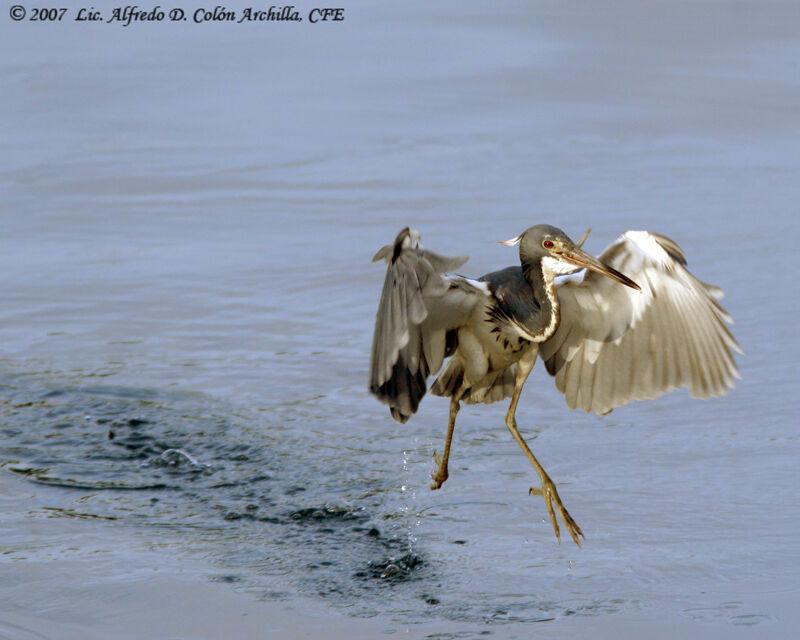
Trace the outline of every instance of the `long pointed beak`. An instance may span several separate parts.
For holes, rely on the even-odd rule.
[[[561,258],[581,268],[585,268],[615,280],[626,286],[637,290],[641,290],[640,286],[622,273],[603,263],[575,245],[574,247],[563,251]]]

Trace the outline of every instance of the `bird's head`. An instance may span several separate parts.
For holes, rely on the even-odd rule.
[[[589,231],[577,245],[561,230],[550,225],[541,224],[530,227],[517,237],[499,243],[510,246],[519,245],[520,260],[523,265],[541,264],[542,271],[549,277],[570,273],[583,268],[591,270],[615,280],[629,287],[639,290],[640,286],[623,274],[590,255],[580,248]]]

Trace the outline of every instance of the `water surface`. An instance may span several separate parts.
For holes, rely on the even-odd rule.
[[[785,637],[794,621],[799,556],[796,287],[791,281],[797,240],[800,23],[792,3],[507,3],[352,5],[343,23],[325,26],[167,25],[34,25],[1,19],[0,182],[2,190],[0,249],[0,482],[3,582],[0,586],[0,637],[103,637],[120,619],[148,621],[147,591],[155,608],[165,575],[202,587],[210,582],[254,603],[317,608],[333,627],[357,621],[364,634],[406,632],[419,637],[584,637],[595,634]],[[569,411],[543,370],[531,375],[518,412],[519,423],[587,537],[583,549],[555,541],[541,500],[526,495],[534,476],[503,426],[503,406],[466,406],[459,416],[449,480],[439,492],[428,491],[433,449],[442,448],[447,402],[429,397],[408,425],[399,425],[365,392],[368,348],[383,272],[370,256],[408,223],[421,230],[425,245],[446,254],[472,254],[463,272],[474,276],[515,262],[516,253],[493,243],[538,222],[554,223],[576,237],[593,226],[586,248],[596,253],[626,228],[648,228],[678,240],[698,277],[722,286],[743,351],[741,383],[728,397],[702,403],[680,392],[599,418]],[[171,610],[189,638],[194,594],[187,586]],[[101,615],[108,585],[117,585],[115,615]],[[312,624],[301,616],[289,623],[300,637]]]

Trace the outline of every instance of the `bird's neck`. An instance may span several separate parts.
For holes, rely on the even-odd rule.
[[[541,308],[544,325],[543,331],[536,341],[543,342],[552,336],[558,325],[560,317],[558,300],[556,294],[554,281],[555,273],[549,269],[544,260],[538,259],[531,262],[522,261],[522,267],[524,276],[532,290],[535,299]]]

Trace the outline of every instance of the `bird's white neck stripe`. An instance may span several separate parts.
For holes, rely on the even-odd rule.
[[[559,320],[559,307],[558,300],[556,295],[554,277],[561,274],[565,273],[566,266],[563,262],[545,255],[541,261],[546,294],[551,305],[551,311],[549,323],[544,329],[543,333],[535,342],[543,342],[548,339],[555,333]]]

